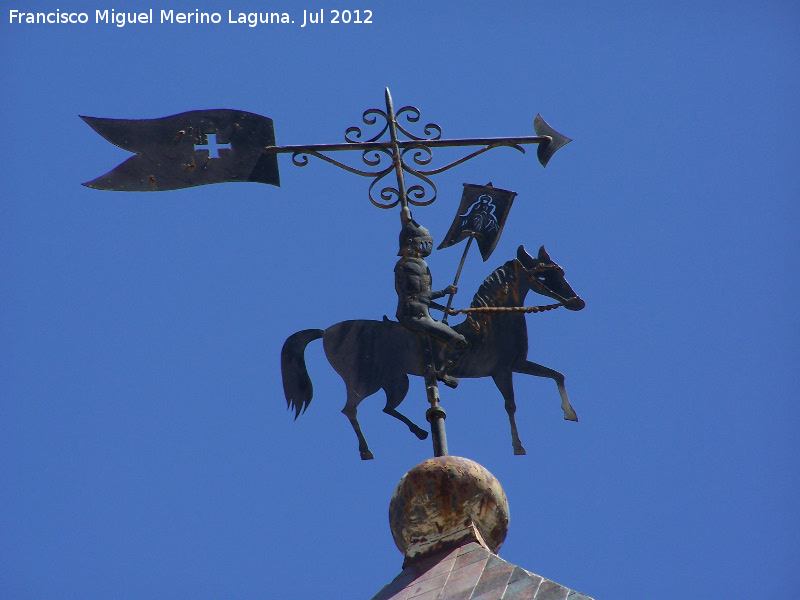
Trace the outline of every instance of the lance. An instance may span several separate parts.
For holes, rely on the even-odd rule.
[[[464,250],[454,279],[453,286],[457,286],[465,261],[468,252],[475,236],[475,232],[469,231],[469,238]],[[449,313],[455,293],[451,293],[449,296],[442,322],[446,324]]]

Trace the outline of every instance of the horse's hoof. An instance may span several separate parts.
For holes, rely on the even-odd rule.
[[[424,430],[420,429],[416,430],[412,432],[419,438],[417,439],[423,440],[427,439],[428,435],[428,432]]]
[[[569,409],[564,411],[564,419],[567,420],[577,422],[578,418],[576,412],[570,407]]]
[[[521,445],[517,446],[514,446],[514,454],[517,455],[526,455],[526,451],[525,448]]]
[[[374,459],[374,457],[373,453],[369,450],[362,452],[360,454],[362,460],[370,460]]]

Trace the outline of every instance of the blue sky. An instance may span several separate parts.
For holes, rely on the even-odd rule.
[[[110,170],[129,155],[97,135],[77,117],[154,118],[194,109],[235,108],[272,117],[279,144],[340,143],[366,109],[383,107],[383,89],[390,87],[396,107],[414,105],[449,138],[532,135],[536,113],[573,140],[542,170],[534,156],[501,148],[436,177],[439,200],[413,214],[440,242],[458,205],[462,184],[490,182],[518,193],[502,238],[488,263],[468,255],[454,306],[465,306],[480,282],[523,244],[532,251],[544,244],[587,305],[580,313],[559,310],[527,317],[531,360],[562,371],[580,423],[565,422],[552,381],[515,376],[518,428],[529,455],[513,457],[502,398],[490,380],[464,380],[457,390],[443,389],[450,453],[476,459],[499,478],[510,500],[511,526],[501,557],[595,598],[785,597],[798,588],[798,315],[799,225],[800,11],[792,2],[643,2],[372,3],[338,7],[373,11],[372,24],[300,26],[303,10],[334,9],[334,4],[271,3],[266,10],[290,13],[296,24],[247,26],[226,23],[228,13],[264,11],[263,3],[200,2],[182,7],[129,1],[123,5],[37,2],[21,10],[87,12],[87,25],[10,25],[7,1],[0,16],[4,129],[0,231],[0,595],[11,599],[128,598],[370,598],[400,570],[402,558],[391,540],[387,517],[389,497],[403,473],[432,454],[431,447],[385,414],[379,394],[361,403],[359,417],[376,459],[362,463],[343,408],[345,388],[316,341],[306,353],[316,395],[307,413],[295,422],[285,408],[278,364],[281,345],[295,331],[393,314],[398,214],[370,206],[367,181],[314,159],[302,169],[280,156],[282,187],[237,183],[150,194],[100,192],[79,185]],[[94,10],[207,10],[223,15],[220,25],[94,24]],[[434,252],[428,261],[438,288],[453,280],[462,246]],[[415,377],[401,410],[422,424],[426,405],[422,382]],[[452,153],[437,151],[433,158],[441,165]]]

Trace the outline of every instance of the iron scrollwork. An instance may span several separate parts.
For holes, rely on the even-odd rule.
[[[404,203],[425,207],[437,199],[437,187],[430,178],[498,147],[510,147],[524,154],[523,144],[538,144],[537,156],[544,167],[554,152],[571,140],[554,130],[538,115],[533,123],[538,137],[482,138],[442,140],[442,128],[436,123],[427,123],[419,134],[412,131],[421,119],[421,111],[413,106],[406,106],[395,112],[391,105],[391,97],[386,89],[387,111],[371,107],[362,114],[362,126],[352,126],[345,130],[345,144],[274,147],[265,150],[275,152],[293,152],[292,161],[296,166],[307,166],[310,156],[314,156],[349,172],[372,179],[368,193],[369,201],[378,208],[389,209]],[[437,168],[431,168],[434,147],[479,147],[459,159]],[[361,150],[361,159],[366,168],[357,168],[330,157],[327,152]],[[397,185],[384,185],[384,178],[394,171],[398,179]],[[412,176],[415,180],[406,188],[404,173]],[[397,139],[399,134],[406,136],[404,140]]]
[[[367,147],[362,150],[362,161],[370,170],[353,167],[330,157],[317,150],[307,148],[293,152],[292,161],[297,166],[306,166],[309,161],[308,155],[314,156],[352,173],[373,179],[368,192],[369,201],[378,208],[387,209],[395,208],[400,201],[400,193],[396,186],[388,185],[378,188],[378,184],[395,170],[391,142],[384,139],[389,131],[390,119],[385,111],[373,108],[365,111],[362,116],[363,125],[379,130],[367,139],[366,128],[351,125],[345,132],[345,143]],[[421,170],[432,162],[433,154],[429,142],[441,141],[442,129],[437,123],[426,123],[420,136],[412,131],[410,126],[419,122],[421,118],[421,111],[413,106],[406,106],[396,111],[395,126],[408,140],[399,142],[400,151],[398,157],[403,172],[412,176],[418,181],[408,187],[406,192],[409,203],[416,206],[428,206],[437,199],[437,187],[430,178],[490,149],[486,147],[463,158],[434,170]]]

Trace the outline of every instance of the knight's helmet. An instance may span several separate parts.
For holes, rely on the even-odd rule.
[[[399,249],[398,256],[404,256],[409,249],[416,249],[421,255],[425,256],[429,255],[433,244],[433,239],[429,231],[414,220],[409,209],[406,207],[401,210],[401,216],[402,228],[399,237]]]

